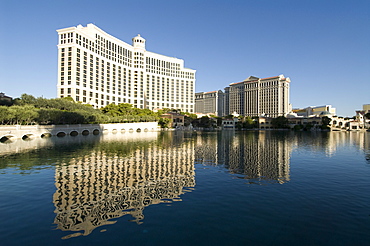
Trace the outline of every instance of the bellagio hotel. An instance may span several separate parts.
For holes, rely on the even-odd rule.
[[[100,108],[112,103],[129,103],[138,108],[158,109],[165,108],[171,108],[180,109],[184,112],[194,112],[195,70],[184,67],[184,60],[166,56],[146,51],[144,38],[138,35],[132,39],[132,46],[108,34],[93,24],[87,24],[86,28],[81,25],[57,30],[59,35],[58,54],[58,97],[71,97],[76,101],[91,105],[96,108]]]

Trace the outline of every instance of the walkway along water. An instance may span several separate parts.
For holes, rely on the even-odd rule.
[[[22,139],[24,140],[34,138],[42,138],[52,136],[62,136],[69,135],[73,136],[94,134],[95,135],[102,133],[106,133],[111,132],[111,133],[122,132],[138,132],[142,131],[146,132],[151,131],[157,131],[159,130],[157,122],[141,122],[137,123],[128,123],[106,124],[87,124],[65,125],[8,125],[0,126],[0,141],[3,142],[14,139]]]

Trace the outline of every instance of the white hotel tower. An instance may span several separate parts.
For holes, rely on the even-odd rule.
[[[195,70],[184,68],[184,60],[150,52],[145,50],[145,39],[138,35],[132,39],[133,45],[124,42],[108,34],[93,24],[87,24],[86,28],[81,25],[57,30],[59,35],[58,54],[58,97],[71,97],[76,101],[93,105],[96,109],[112,103],[129,103],[138,108],[158,109],[165,108],[180,109],[184,112],[194,112]]]

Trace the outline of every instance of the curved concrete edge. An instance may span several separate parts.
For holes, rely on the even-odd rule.
[[[24,125],[0,126],[0,141],[3,142],[8,140],[17,139],[21,139],[26,140],[34,138],[41,138],[53,136],[59,136],[61,137],[67,135],[75,136],[80,135],[97,135],[105,133],[112,133],[114,134],[119,132],[123,133],[128,132],[148,132],[161,131],[157,123],[158,122],[142,122],[138,123],[128,123],[106,124],[93,124],[59,125]]]

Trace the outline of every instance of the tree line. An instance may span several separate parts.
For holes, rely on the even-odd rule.
[[[185,115],[185,120],[184,125],[187,126],[191,124],[195,127],[210,128],[215,128],[222,125],[222,118],[233,118],[232,115],[221,117],[212,117],[204,116],[199,118],[194,114],[172,109],[163,109],[156,112],[146,109],[135,108],[131,104],[123,103],[117,105],[110,104],[100,109],[96,109],[89,105],[76,102],[70,97],[62,98],[48,99],[41,97],[37,98],[31,95],[26,94],[22,94],[20,98],[16,98],[10,102],[6,101],[0,103],[0,125],[28,125],[37,124],[41,125],[72,124],[91,124],[114,123],[147,122],[151,122],[156,121],[163,128],[169,127],[171,119],[161,118],[161,115],[167,112],[172,112]],[[253,118],[240,116],[235,128],[242,129],[249,129],[258,128],[258,121]],[[282,116],[272,120],[272,124],[274,128],[288,128],[288,120]],[[323,127],[329,126],[330,119],[323,118]],[[370,113],[366,113],[365,117],[370,120]]]
[[[16,125],[14,124],[25,125],[40,124],[40,125],[63,124],[87,124],[110,123],[148,122],[159,121],[161,112],[154,112],[148,109],[144,109],[134,108],[131,104],[123,103],[118,105],[112,104],[100,109],[94,109],[91,105],[83,104],[76,102],[70,97],[62,98],[48,99],[41,97],[37,98],[31,95],[23,94],[20,98],[15,99],[6,105],[0,105],[0,124],[5,125]]]

